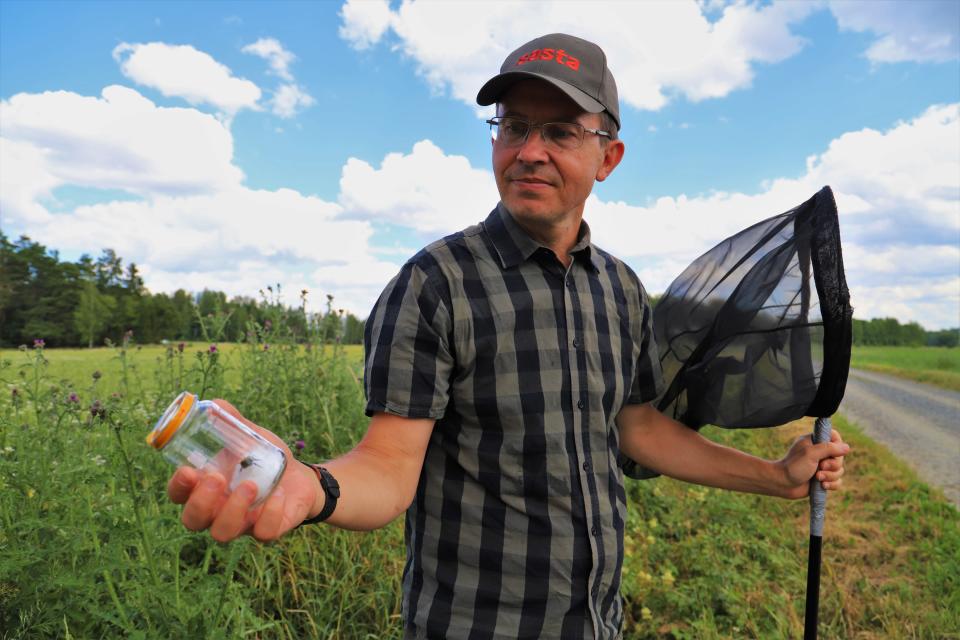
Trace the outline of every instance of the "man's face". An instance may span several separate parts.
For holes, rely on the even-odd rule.
[[[603,144],[599,136],[587,133],[582,146],[574,150],[559,150],[544,142],[539,129],[531,131],[523,145],[508,148],[494,139],[492,155],[494,172],[501,200],[517,221],[524,225],[538,226],[579,223],[584,204],[596,180],[604,181],[623,155],[623,143],[618,140]],[[501,97],[497,115],[518,117],[535,124],[550,122],[576,122],[590,129],[601,129],[601,115],[585,112],[562,92],[545,81],[531,79],[517,82]]]

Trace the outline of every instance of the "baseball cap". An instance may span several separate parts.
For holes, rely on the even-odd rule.
[[[608,112],[620,129],[618,94],[614,79],[606,64],[606,57],[602,49],[596,44],[568,34],[555,33],[539,37],[519,47],[508,56],[500,68],[500,73],[486,82],[477,94],[477,103],[485,106],[495,103],[508,88],[517,81],[528,78],[537,78],[547,81],[561,90],[586,111],[593,113]]]

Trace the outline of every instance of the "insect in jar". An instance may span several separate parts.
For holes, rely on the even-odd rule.
[[[251,466],[255,466],[259,467],[261,466],[258,461],[258,459],[252,456],[247,456],[240,461],[239,465],[242,470],[245,470]]]

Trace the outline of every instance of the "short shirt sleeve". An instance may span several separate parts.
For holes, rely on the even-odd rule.
[[[366,415],[371,416],[377,411],[405,417],[439,419],[444,415],[448,401],[453,358],[450,347],[452,320],[447,306],[438,292],[440,288],[414,261],[405,265],[397,276],[388,284],[373,308],[365,329],[365,375]]]
[[[626,404],[641,404],[655,400],[664,390],[666,383],[662,373],[658,350],[654,335],[652,310],[647,293],[641,285],[640,291],[641,323],[642,330],[640,354],[638,358],[636,372]],[[660,475],[638,464],[620,452],[617,461],[625,476],[635,479],[647,479]]]
[[[662,372],[657,345],[654,337],[653,322],[653,314],[647,293],[641,285],[640,290],[641,336],[641,349],[636,365],[636,370],[630,393],[626,402],[628,404],[642,404],[653,400],[662,393],[665,383]]]

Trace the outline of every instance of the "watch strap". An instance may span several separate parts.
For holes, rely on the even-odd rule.
[[[303,463],[316,473],[321,487],[325,495],[325,500],[324,505],[320,512],[314,517],[304,520],[299,526],[321,522],[327,519],[335,510],[340,494],[340,489],[339,484],[330,472],[325,468],[321,466],[308,463]]]

